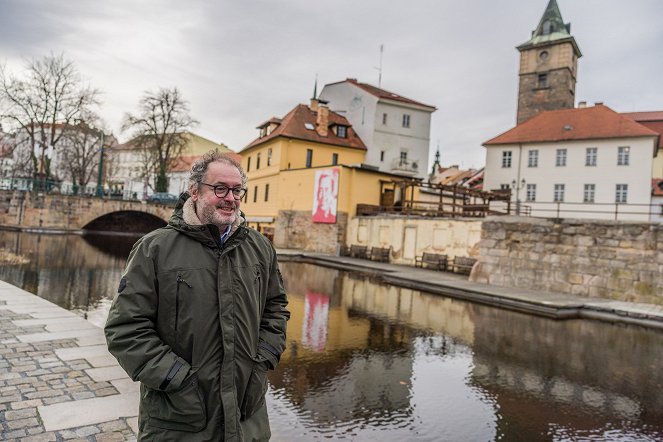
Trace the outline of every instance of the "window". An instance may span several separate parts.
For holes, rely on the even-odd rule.
[[[512,152],[510,151],[503,151],[502,154],[502,168],[509,168],[511,167],[512,159]]]
[[[408,114],[403,114],[402,125],[405,128],[409,128],[410,126],[410,115]]]
[[[566,166],[567,154],[567,149],[557,149],[556,152],[556,162],[555,166],[562,167]]]
[[[627,203],[628,185],[626,184],[617,184],[616,187],[615,202],[618,203]]]
[[[539,151],[537,150],[529,150],[528,153],[528,167],[538,167],[538,157]]]
[[[337,125],[337,136],[340,138],[347,138],[347,128],[348,127],[339,125],[338,127]]]
[[[586,148],[586,151],[585,166],[596,166],[597,164],[597,149],[596,147],[592,147],[590,148]]]
[[[268,201],[269,193],[269,184],[265,184],[265,190],[264,201],[266,202]]]
[[[250,155],[247,159],[247,166],[246,171],[248,172],[250,171],[251,163],[251,159]]]
[[[382,124],[385,125],[387,124],[387,113],[383,113],[382,118]]]
[[[385,152],[383,149],[380,153],[380,161],[383,162],[384,160]]]
[[[546,73],[542,74],[538,74],[538,87],[541,88],[547,88],[548,86],[548,74]]]
[[[526,187],[526,201],[532,202],[536,201],[536,184],[527,184]]]
[[[554,199],[553,197],[554,202],[563,202],[564,200],[565,185],[563,184],[555,184],[554,187]]]
[[[306,154],[306,168],[311,168],[312,166],[312,157],[313,153],[312,149],[307,149]]]
[[[500,190],[507,190],[511,189],[511,188],[510,184],[500,184]]]
[[[258,191],[258,187],[256,186],[254,186],[254,190],[253,201],[254,203],[257,202]]]
[[[543,24],[542,29],[542,35],[548,35],[552,33],[553,29],[553,25],[551,21],[550,20],[546,20]]]
[[[332,156],[332,165],[337,165],[338,163],[338,155],[337,153],[333,153]]]
[[[583,202],[588,203],[594,203],[595,201],[595,184],[586,184],[584,185],[583,198]]]
[[[248,202],[248,192],[249,194],[248,188],[244,195],[243,202],[246,203]]]
[[[405,151],[401,151],[400,154],[400,165],[406,164],[407,162],[407,152]]]
[[[257,171],[260,167],[260,153],[257,153],[256,158],[256,169]]]
[[[272,148],[268,148],[267,155],[267,166],[269,166],[271,165],[272,157]]]
[[[629,164],[630,147],[626,146],[622,146],[618,147],[618,154],[617,165],[624,166]]]

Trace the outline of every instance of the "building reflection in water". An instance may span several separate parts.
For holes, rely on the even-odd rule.
[[[364,276],[302,263],[282,262],[281,268],[289,295],[292,316],[288,326],[288,346],[277,369],[270,373],[269,404],[274,440],[315,440],[330,439],[399,441],[404,440],[663,440],[663,370],[662,333],[642,328],[581,320],[556,321],[381,284]],[[114,238],[99,248],[80,237],[0,232],[0,247],[32,259],[28,264],[1,267],[0,278],[103,324],[133,238],[120,248]]]

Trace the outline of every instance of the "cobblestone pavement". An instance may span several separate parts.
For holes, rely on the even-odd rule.
[[[136,385],[127,378],[104,347],[102,330],[79,317],[36,296],[0,281],[0,440],[35,441],[117,441],[136,440],[138,394]]]

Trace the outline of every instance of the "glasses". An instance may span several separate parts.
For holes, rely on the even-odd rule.
[[[247,189],[240,187],[235,187],[231,188],[223,184],[219,185],[213,185],[205,183],[200,183],[207,186],[212,188],[216,197],[221,198],[225,198],[229,192],[232,192],[234,199],[239,200],[243,198],[246,193]]]

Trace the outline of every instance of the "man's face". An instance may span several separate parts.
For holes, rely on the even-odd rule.
[[[216,196],[212,187],[201,184],[200,189],[194,189],[191,196],[194,202],[197,214],[201,222],[208,224],[213,224],[221,229],[225,229],[227,225],[232,224],[236,219],[238,215],[241,201],[234,198],[231,190],[223,199]],[[213,162],[208,165],[207,170],[203,178],[203,182],[212,185],[224,185],[230,188],[241,187],[242,183],[241,176],[239,170],[233,165],[221,162]]]

